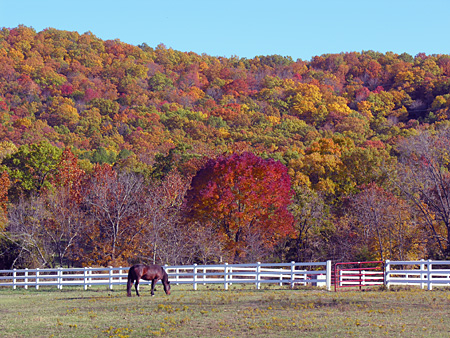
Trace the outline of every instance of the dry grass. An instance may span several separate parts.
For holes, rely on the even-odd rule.
[[[60,291],[55,289],[21,290],[0,289],[0,330],[2,337],[213,337],[378,337],[446,337],[450,335],[450,290],[423,291],[418,289],[399,289],[395,291],[345,291],[336,293],[310,289],[273,289],[258,290],[234,284],[228,292],[215,287],[202,287],[198,292],[174,285],[171,296],[166,296],[159,285],[155,297],[150,297],[148,287],[143,287],[142,297],[127,298],[124,288],[113,291],[98,289],[85,291],[78,289],[67,289]]]

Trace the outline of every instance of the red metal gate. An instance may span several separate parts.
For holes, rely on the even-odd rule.
[[[335,292],[340,288],[357,287],[361,290],[362,288],[376,286],[384,285],[384,265],[383,261],[368,261],[366,262],[348,262],[336,263],[334,269],[334,276],[333,280],[335,287]]]

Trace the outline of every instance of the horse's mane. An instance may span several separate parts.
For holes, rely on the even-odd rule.
[[[168,281],[168,275],[164,268],[161,266],[160,265],[162,272],[164,281]]]

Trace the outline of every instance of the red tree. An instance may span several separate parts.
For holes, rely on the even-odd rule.
[[[236,154],[228,157],[220,157],[214,160],[209,160],[193,179],[190,191],[187,196],[187,205],[191,219],[198,222],[199,229],[207,224],[214,225],[218,238],[230,255],[230,259],[241,261],[250,258],[248,253],[257,247],[261,249],[271,248],[277,241],[293,232],[293,218],[287,208],[293,195],[290,179],[286,167],[279,162],[271,159],[265,160],[250,153],[244,153],[240,155]]]

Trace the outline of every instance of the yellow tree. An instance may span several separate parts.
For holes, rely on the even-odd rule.
[[[53,126],[64,125],[68,127],[69,129],[73,129],[79,121],[80,117],[72,99],[67,98],[58,96],[52,100],[49,106],[46,114],[49,124]]]
[[[328,113],[327,106],[323,100],[324,98],[320,90],[316,85],[300,83],[288,93],[288,98],[287,100],[291,108],[291,113],[306,121],[315,125],[319,124],[324,121]]]
[[[292,160],[289,164],[290,173],[294,180],[295,185],[307,184],[309,186],[314,190],[320,191],[326,194],[332,194],[336,193],[336,177],[343,168],[343,164],[341,158],[341,146],[333,141],[331,138],[322,138],[317,141],[313,142],[311,146],[307,148],[304,155],[297,159]]]

